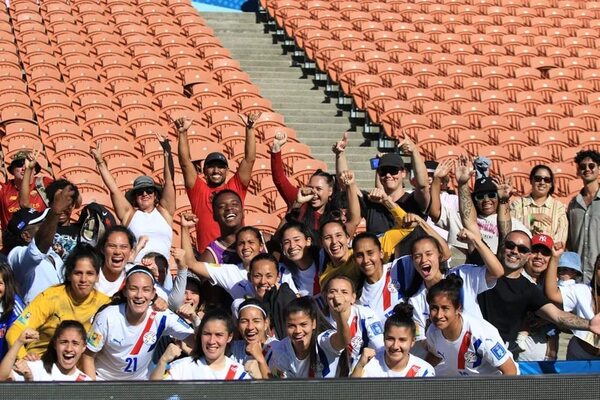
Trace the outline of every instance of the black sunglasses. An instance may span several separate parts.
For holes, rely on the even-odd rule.
[[[474,195],[475,200],[482,201],[486,197],[491,200],[491,199],[495,199],[497,196],[497,192],[489,192],[487,193],[478,193]]]
[[[530,253],[531,249],[528,247],[524,245],[517,245],[515,242],[506,240],[504,243],[504,247],[509,250],[513,250],[513,249],[517,248],[518,252],[522,254],[526,254]]]
[[[145,194],[150,195],[156,193],[156,189],[152,187],[148,187],[144,188],[136,189],[134,192],[135,196],[140,196]]]
[[[542,255],[547,257],[552,255],[552,251],[548,248],[542,245],[537,245],[532,247],[531,252],[535,254],[536,253],[541,253]]]
[[[388,173],[391,175],[395,175],[399,173],[399,172],[403,170],[402,168],[392,167],[383,167],[379,169],[378,168],[377,174],[381,177],[385,177]]]
[[[552,182],[552,178],[547,176],[537,176],[537,175],[533,177],[534,182],[538,182],[538,183],[543,181],[544,182],[548,184]]]
[[[584,171],[588,169],[593,170],[596,168],[597,164],[592,162],[590,163],[579,163],[579,165],[578,166],[580,171]]]

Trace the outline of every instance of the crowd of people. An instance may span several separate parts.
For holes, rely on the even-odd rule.
[[[583,187],[567,206],[553,197],[554,173],[547,165],[535,165],[530,173],[531,193],[515,193],[510,180],[490,173],[491,162],[485,158],[445,160],[439,163],[424,159],[417,144],[406,138],[399,143],[397,152],[380,155],[373,189],[359,188],[346,160],[347,133],[331,147],[337,168],[333,174],[318,169],[303,187],[287,178],[282,157],[286,136],[280,132],[271,141],[271,170],[276,187],[289,208],[274,235],[244,224],[244,204],[256,156],[255,122],[260,114],[242,116],[246,127],[244,157],[232,175],[229,160],[221,153],[210,153],[202,161],[191,158],[187,134],[192,122],[184,117],[173,122],[178,136],[177,154],[192,212],[177,214],[174,159],[169,140],[157,137],[165,154],[161,183],[148,176],[139,176],[127,192],[121,192],[99,149],[91,152],[113,204],[85,204],[75,220],[72,212],[82,207],[76,180],[41,178],[37,152],[19,151],[7,169],[14,177],[0,188],[0,217],[3,259],[0,263],[0,380],[29,381],[144,380],[215,380],[360,377],[416,377],[519,374],[519,361],[557,360],[560,332],[573,333],[566,352],[568,360],[600,360],[600,295],[600,195],[599,189],[600,153],[588,149],[578,153],[573,162]],[[179,224],[181,243],[174,242],[173,225]],[[367,228],[358,233],[362,218]]]

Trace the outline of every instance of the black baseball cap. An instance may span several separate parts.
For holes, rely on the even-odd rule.
[[[215,162],[219,162],[225,164],[226,167],[228,167],[228,163],[227,159],[223,153],[217,152],[211,152],[213,153],[209,153],[204,161],[204,165],[208,165],[210,163]]]
[[[473,194],[482,193],[486,193],[497,192],[497,188],[496,186],[489,177],[483,177],[476,180],[474,186]]]
[[[8,231],[15,235],[20,235],[27,226],[34,225],[42,222],[50,209],[46,209],[41,212],[36,210],[32,208],[21,208],[13,214],[7,226]]]
[[[381,156],[379,160],[379,164],[377,169],[380,169],[384,167],[394,167],[400,169],[404,169],[404,162],[402,158],[399,154],[395,153],[387,153]]]

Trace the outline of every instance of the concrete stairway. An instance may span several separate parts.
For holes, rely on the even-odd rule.
[[[292,66],[290,55],[283,55],[281,46],[273,44],[271,34],[265,34],[263,25],[256,23],[255,13],[202,13],[205,20],[222,42],[223,46],[229,49],[233,57],[239,61],[244,71],[250,75],[252,82],[260,87],[262,96],[271,101],[275,111],[283,115],[288,126],[296,130],[298,139],[311,147],[313,157],[325,161],[328,165],[329,171],[335,171],[334,156],[331,150],[332,144],[342,136],[343,132],[349,131],[351,127],[347,114],[340,116],[334,102],[328,103],[322,89],[314,88],[311,79],[302,78],[302,72],[300,68]],[[351,132],[347,153],[350,168],[356,172],[358,185],[363,189],[373,188],[374,174],[370,169],[369,159],[375,156],[378,148],[370,146],[370,141],[364,139],[360,131]]]

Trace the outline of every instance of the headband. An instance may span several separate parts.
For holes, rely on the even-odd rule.
[[[249,308],[255,308],[260,310],[266,320],[267,316],[267,315],[264,309],[261,307],[255,304],[248,304],[243,306],[238,309],[238,317],[244,309]]]
[[[155,284],[155,280],[154,277],[151,272],[145,269],[140,269],[132,268],[131,270],[127,272],[126,276],[126,280],[127,279],[132,275],[136,273],[141,273],[145,274],[151,278],[153,284]]]

